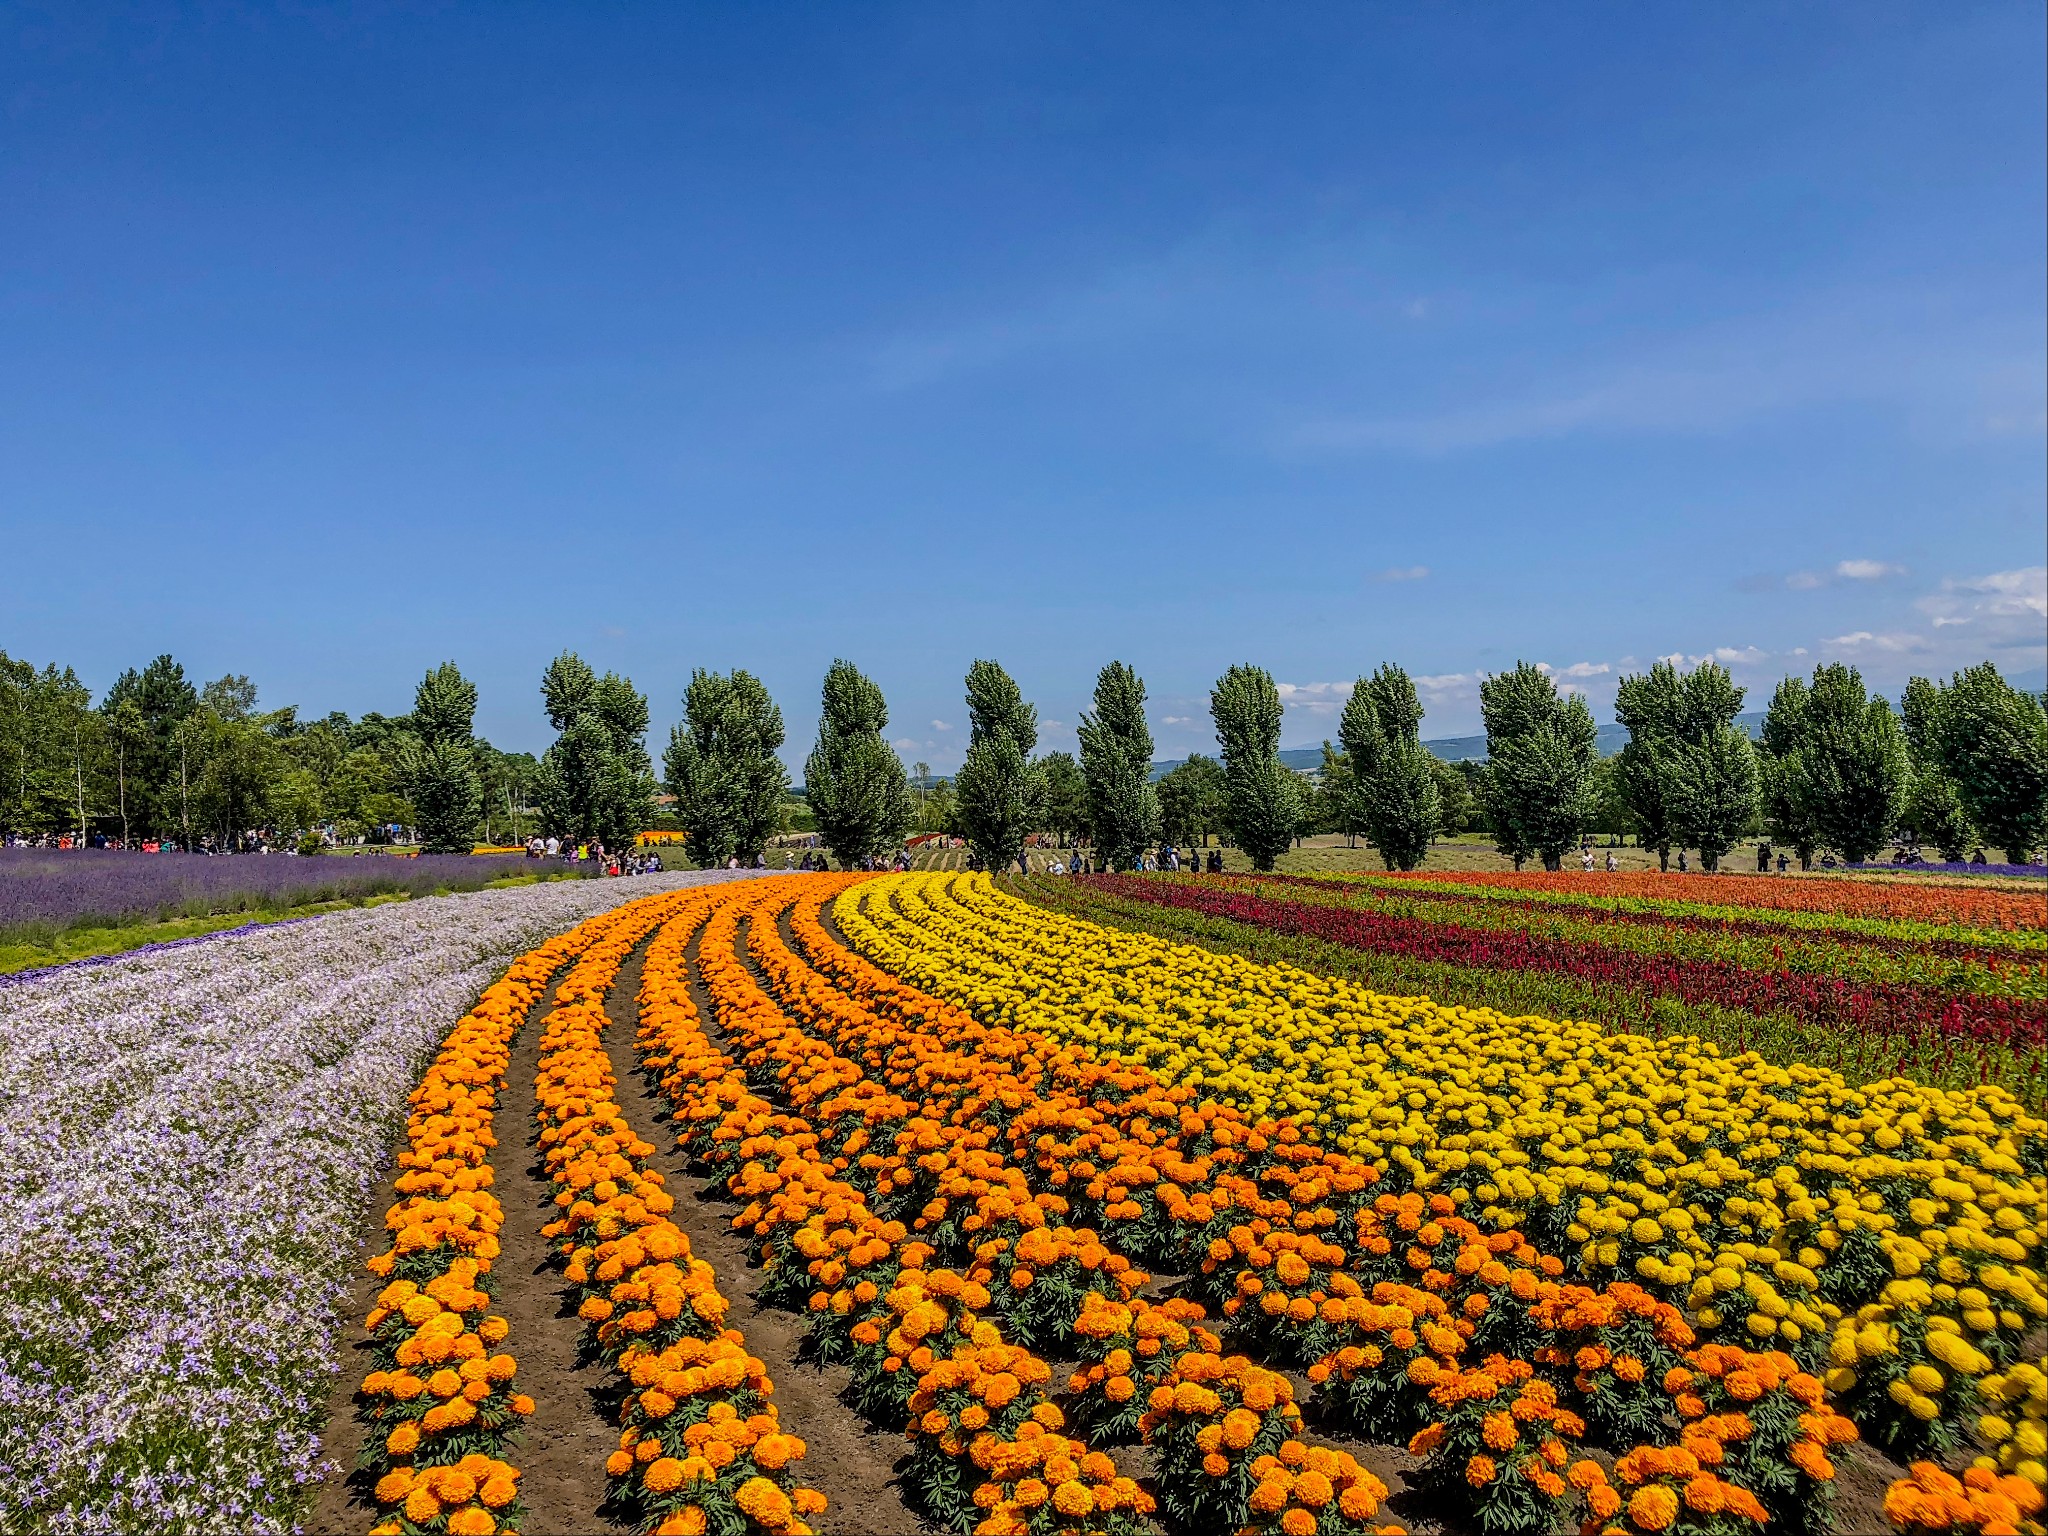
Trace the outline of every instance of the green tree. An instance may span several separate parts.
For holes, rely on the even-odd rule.
[[[428,672],[416,689],[411,732],[398,748],[397,781],[414,808],[423,851],[430,853],[469,853],[475,845],[475,832],[482,815],[482,780],[477,768],[473,725],[478,692],[451,660]]]
[[[1359,678],[1340,720],[1340,736],[1353,771],[1363,824],[1387,869],[1411,870],[1420,865],[1438,828],[1441,803],[1430,755],[1421,744],[1419,731],[1424,712],[1411,679],[1402,668],[1383,664],[1371,678]]]
[[[1454,837],[1467,829],[1474,811],[1474,798],[1469,775],[1460,765],[1447,762],[1431,754],[1428,765],[1438,791],[1440,829],[1445,835]]]
[[[1219,762],[1201,754],[1193,754],[1163,776],[1156,787],[1162,813],[1162,836],[1170,843],[1192,842],[1198,847],[1206,847],[1211,834],[1221,828],[1228,781]]]
[[[1086,782],[1088,821],[1093,844],[1111,869],[1140,869],[1146,851],[1158,841],[1161,809],[1149,778],[1154,744],[1145,715],[1145,688],[1134,668],[1114,660],[1099,671],[1092,712],[1083,712],[1079,725],[1080,767]]]
[[[1489,760],[1484,782],[1487,807],[1500,851],[1514,861],[1517,870],[1529,856],[1539,857],[1547,870],[1559,870],[1564,852],[1579,838],[1593,812],[1592,769],[1596,756],[1597,728],[1582,696],[1560,696],[1553,681],[1538,667],[1520,662],[1514,670],[1481,681],[1481,705],[1488,738]]]
[[[1035,830],[1049,834],[1062,843],[1070,845],[1076,844],[1089,825],[1088,785],[1081,765],[1069,753],[1056,751],[1041,756],[1036,765],[1040,778],[1040,805]]]
[[[1943,760],[1941,748],[1942,689],[1927,678],[1911,677],[1901,703],[1901,717],[1911,777],[1903,819],[1915,841],[1934,847],[1943,861],[1955,862],[1966,858],[1974,833],[1958,789]]]
[[[818,740],[805,765],[805,801],[826,846],[847,868],[899,845],[915,814],[903,763],[882,734],[890,719],[882,691],[845,659],[836,659],[824,678]]]
[[[1620,755],[1599,758],[1594,765],[1592,792],[1594,808],[1591,820],[1591,830],[1605,834],[1623,834],[1633,827],[1634,817],[1623,795],[1622,765]]]
[[[1346,837],[1348,846],[1356,847],[1358,837],[1366,831],[1363,815],[1363,801],[1349,756],[1327,739],[1322,744],[1322,760],[1316,782],[1310,819],[1317,831],[1335,833]]]
[[[207,684],[201,689],[200,701],[225,722],[245,722],[255,714],[259,690],[247,675],[228,674]]]
[[[2048,838],[2048,717],[2039,698],[2013,689],[1990,662],[1985,662],[1955,675],[1942,693],[1938,732],[1940,760],[1955,783],[1966,814],[1991,845],[2004,850],[2008,862],[2020,864]]]
[[[1645,674],[1625,675],[1618,680],[1614,710],[1618,722],[1630,733],[1619,755],[1618,788],[1644,847],[1657,850],[1660,868],[1668,870],[1675,831],[1672,816],[1670,774],[1678,749],[1684,691],[1676,667],[1668,661],[1659,661]]]
[[[735,858],[750,866],[780,828],[780,806],[790,782],[777,754],[785,739],[782,715],[760,680],[742,669],[723,675],[697,668],[684,694],[685,718],[674,727],[664,759],[667,787],[675,799],[691,859],[700,865],[720,866]]]
[[[1810,691],[1803,679],[1788,676],[1780,681],[1766,714],[1761,733],[1761,777],[1766,832],[1773,842],[1793,849],[1803,871],[1811,868],[1813,855],[1823,839],[1800,788],[1800,751],[1806,736]]]
[[[1858,669],[1834,663],[1816,669],[1807,697],[1798,749],[1794,756],[1792,792],[1824,844],[1837,850],[1851,864],[1867,862],[1890,837],[1903,810],[1909,775],[1903,736],[1887,700],[1867,694]]]
[[[1294,776],[1280,763],[1278,753],[1282,716],[1279,694],[1269,673],[1252,665],[1235,665],[1219,679],[1211,695],[1211,712],[1220,746],[1226,786],[1222,819],[1234,843],[1251,858],[1256,870],[1271,871],[1279,854],[1290,848],[1300,818],[1299,796]]]
[[[1683,845],[1698,848],[1704,869],[1712,872],[1726,853],[1751,827],[1757,816],[1760,777],[1754,748],[1747,734],[1734,724],[1746,694],[1717,663],[1705,662],[1681,678],[1673,736],[1660,742],[1659,753],[1664,776],[1662,793],[1670,831]]]
[[[563,653],[544,671],[541,688],[544,706],[557,737],[533,772],[530,792],[547,833],[576,844],[592,839],[612,849],[628,846],[651,819],[654,782],[644,740],[649,718],[647,701],[626,678],[610,672],[600,679],[576,653]]]
[[[251,713],[231,696],[225,702],[238,713],[226,716],[207,702],[187,722],[198,768],[190,788],[191,812],[194,824],[208,832],[220,847],[232,849],[273,820],[273,797],[287,762],[277,742]]]
[[[129,813],[136,837],[159,838],[177,835],[180,826],[179,759],[176,730],[199,706],[198,692],[175,659],[162,653],[140,670],[126,669],[107,692],[102,708],[110,717],[124,705],[132,706],[142,719],[143,737],[132,744],[133,762],[127,765]]]
[[[125,698],[102,709],[108,745],[114,766],[116,805],[121,822],[123,845],[130,846],[133,835],[132,798],[130,789],[140,789],[140,770],[149,739],[148,723],[133,698]]]
[[[1037,741],[1036,709],[1024,701],[1014,680],[994,661],[976,660],[967,672],[966,683],[971,731],[968,752],[954,783],[958,821],[981,868],[997,873],[1020,860],[1024,837],[1036,818],[1041,778],[1030,758]]]

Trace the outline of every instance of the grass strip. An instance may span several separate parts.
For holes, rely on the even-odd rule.
[[[2048,1099],[2048,1089],[2012,1052],[1986,1046],[1965,1054],[1928,1052],[1905,1063],[1859,1038],[1807,1024],[1787,1014],[1758,1015],[1585,983],[1545,973],[1496,971],[1362,951],[1302,935],[1281,934],[1243,923],[1117,897],[1058,878],[1005,876],[997,884],[1016,897],[1060,913],[1126,931],[1147,933],[1266,963],[1285,962],[1316,973],[1350,980],[1384,995],[1429,997],[1446,1005],[1488,1008],[1505,1015],[1585,1020],[1617,1033],[1695,1036],[1736,1054],[1752,1051],[1775,1065],[1809,1064],[1829,1068],[1856,1082],[1893,1075],[1944,1088],[1967,1088],[1986,1081],[2002,1086],[2035,1111]]]

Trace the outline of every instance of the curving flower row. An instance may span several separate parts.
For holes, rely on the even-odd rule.
[[[365,1323],[378,1363],[359,1386],[358,1412],[366,1431],[362,1462],[376,1472],[375,1496],[388,1512],[373,1528],[374,1536],[448,1532],[452,1536],[482,1536],[518,1525],[517,1469],[501,1459],[514,1427],[535,1405],[513,1389],[516,1359],[502,1350],[510,1325],[488,1312],[490,1297],[483,1284],[498,1253],[503,1211],[491,1188],[492,1123],[514,1036],[560,967],[619,923],[616,912],[593,920],[520,957],[451,1031],[411,1096],[406,1147],[398,1154],[400,1201],[385,1215],[392,1246],[366,1263],[386,1283]]]
[[[591,1350],[625,1379],[619,1447],[606,1461],[614,1502],[659,1536],[697,1536],[706,1531],[804,1536],[826,1505],[822,1495],[795,1482],[791,1468],[805,1453],[804,1441],[784,1431],[770,1397],[774,1389],[761,1362],[747,1353],[743,1333],[725,1325],[730,1309],[709,1264],[693,1255],[687,1235],[669,1218],[675,1203],[646,1161],[656,1149],[635,1134],[616,1099],[617,1081],[602,1039],[608,1020],[603,1001],[629,951],[658,924],[686,934],[703,921],[706,898],[691,894],[639,904],[634,923],[618,926],[590,949],[561,986],[543,1025],[537,1087],[538,1144],[560,1216],[543,1228],[582,1294],[578,1308]]]
[[[1905,1235],[1896,1216],[1886,1221],[1886,1198],[1867,1199],[1860,1189],[1852,1206],[1836,1202],[1826,1214],[1836,1217],[1832,1232],[1808,1215],[1803,1218],[1818,1240],[1790,1253],[1744,1238],[1706,1250],[1712,1262],[1681,1263],[1679,1244],[1636,1256],[1636,1276],[1687,1306],[1693,1322],[1709,1329],[1725,1326],[1730,1310],[1722,1298],[1736,1297],[1747,1336],[1779,1339],[1804,1356],[1810,1369],[1818,1369],[1830,1354],[1839,1359],[1847,1342],[1859,1348],[1859,1367],[1836,1364],[1827,1382],[1844,1408],[1891,1443],[1954,1439],[1997,1352],[2010,1359],[2028,1319],[2040,1316],[2038,1278],[2016,1260],[2029,1252],[2022,1244],[2024,1221],[2039,1187],[2030,1190],[2007,1135],[1996,1141],[1961,1130],[1948,1132],[1960,1149],[1977,1165],[1917,1171],[1910,1162],[1881,1156],[1889,1126],[1881,1119],[1868,1119],[1845,1150],[1858,1153],[1873,1126],[1880,1156],[1856,1160],[1837,1152],[1833,1169],[1823,1160],[1830,1149],[1807,1146],[1798,1154],[1801,1164],[1871,1182],[1903,1208],[1897,1213],[1916,1225]],[[983,1006],[1010,1003],[1017,994],[990,986],[986,947],[946,945],[951,929],[921,921],[915,930],[927,948],[908,957],[906,972],[924,980],[942,970],[955,995],[978,996]],[[911,881],[878,881],[837,904],[838,918],[864,948],[903,960],[907,952],[884,931],[891,913],[903,928]],[[1650,1210],[1616,1211],[1623,1225],[1602,1237],[1644,1245],[1658,1243],[1669,1232],[1690,1232],[1695,1225],[1688,1212],[1667,1199]],[[1415,1178],[1428,1164],[1389,1158],[1376,1169],[1414,1187],[1450,1186],[1444,1196],[1450,1209],[1472,1209],[1480,1192],[1463,1180]],[[1796,1188],[1803,1171],[1779,1146],[1762,1148],[1776,1165],[1783,1158],[1786,1168],[1766,1175],[1791,1187],[1757,1191],[1789,1203],[1805,1195]],[[1628,1183],[1609,1187],[1624,1200],[1655,1195],[1669,1179],[1653,1162]],[[1135,967],[1128,954],[1111,957],[1093,955],[1098,974],[1128,981]],[[1589,1255],[1584,1246],[1594,1233],[1589,1225],[1583,1234],[1556,1233],[1581,1242],[1579,1262],[1597,1274],[1602,1265],[1597,1244]],[[1924,1104],[1900,1123],[1908,1134],[1932,1139]],[[1917,1172],[1926,1194],[1900,1198],[1895,1169],[1910,1176]],[[1950,1204],[1975,1207],[1973,1221],[1940,1223]],[[1747,1175],[1752,1187],[1763,1183],[1736,1158],[1727,1158],[1716,1172]],[[1860,1282],[1868,1299],[1852,1311],[1837,1305],[1831,1295],[1859,1299],[1852,1287]],[[1101,1014],[1123,1000],[1112,996],[1097,1001],[1095,1032],[1099,1039]],[[1268,1030],[1264,1037],[1269,1054],[1287,1038],[1282,1030]],[[1057,1029],[1060,1039],[1088,1039],[1087,1027]],[[2023,1426],[2008,1425],[2011,1445],[2023,1450]],[[1603,1215],[1591,1199],[1581,1199],[1581,1216]],[[1748,1141],[1731,1127],[1724,1133],[1735,1150]],[[1932,1280],[1919,1283],[1911,1272],[1924,1266],[1935,1273]],[[1770,1104],[1754,1105],[1748,1107],[1770,1125]],[[1474,1210],[1498,1226],[1502,1210]],[[1441,1107],[1441,1092],[1430,1092],[1420,1103]],[[1742,1194],[1728,1198],[1736,1215],[1743,1215]],[[1982,1123],[1982,1104],[1937,1107],[1978,1111]],[[1364,1345],[1348,1376],[1356,1381]],[[1820,1272],[1841,1265],[1822,1285]],[[1988,1128],[1997,1130],[2000,1116],[1993,1114]],[[1648,1138],[1638,1138],[1637,1150],[1648,1148]],[[1998,1212],[2022,1218],[2008,1224]],[[1831,1084],[1819,1085],[1828,1098]],[[1504,1168],[1497,1161],[1484,1171]],[[1934,1209],[1932,1196],[1945,1203]],[[1999,1174],[2010,1181],[2001,1189]]]
[[[1514,910],[1499,903],[1421,903],[1396,899],[1362,904],[1337,882],[1307,881],[1286,885],[1107,875],[1089,883],[1108,894],[1361,950],[1435,964],[1557,976],[1638,998],[1646,1020],[1655,999],[1728,1009],[1765,1019],[1784,1014],[1809,1027],[1850,1032],[1904,1060],[1912,1050],[1947,1044],[2005,1049],[2033,1061],[2048,1043],[2048,974],[2039,955],[1973,953],[1959,958],[1912,950],[1893,952],[1787,935],[1751,936],[1660,925],[1606,922]]]

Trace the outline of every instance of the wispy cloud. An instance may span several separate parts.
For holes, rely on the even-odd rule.
[[[1931,646],[1926,636],[1909,632],[1892,632],[1876,633],[1866,630],[1859,630],[1847,634],[1825,638],[1821,643],[1831,650],[1847,656],[1870,655],[1901,655],[1926,651]]]
[[[1867,559],[1849,559],[1837,562],[1833,574],[1839,579],[1857,581],[1872,581],[1905,574],[1904,566]]]
[[[1374,581],[1391,583],[1421,581],[1430,575],[1430,568],[1424,565],[1390,568],[1374,573]]]
[[[1973,626],[1972,642],[2000,648],[2043,644],[2043,623],[2048,620],[2048,566],[2034,566],[1973,577],[1947,577],[1937,591],[1920,599],[1914,606],[1938,629]]]
[[[935,719],[931,721],[931,728],[941,732],[947,732],[952,730],[953,728],[950,724],[941,720]]]
[[[1355,685],[1350,682],[1320,682],[1300,684],[1280,682],[1275,685],[1284,709],[1298,709],[1313,714],[1328,714],[1340,710],[1350,697]]]
[[[1912,292],[1855,292],[1819,299],[1803,313],[1746,315],[1662,338],[1637,353],[1570,365],[1489,400],[1458,399],[1437,410],[1390,412],[1372,407],[1306,413],[1276,431],[1271,443],[1281,453],[1392,452],[1433,456],[1584,435],[1712,436],[1801,410],[1858,403],[1903,407],[1916,426],[1952,438],[2040,431],[2045,419],[2040,348],[2002,324],[1962,325]],[[1888,316],[1883,326],[1870,323],[1878,311]]]

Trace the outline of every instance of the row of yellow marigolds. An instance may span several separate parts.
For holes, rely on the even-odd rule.
[[[1624,1273],[1682,1307],[1703,1332],[1737,1330],[1825,1371],[1831,1397],[1873,1440],[1896,1452],[1955,1451],[1975,1428],[1999,1468],[2043,1486],[2048,1376],[2022,1357],[2023,1341],[2048,1315],[2039,1251],[2048,1225],[2048,1126],[1996,1088],[1955,1093],[1895,1080],[1856,1086],[1827,1071],[1728,1057],[1696,1039],[1607,1036],[1590,1024],[1519,1018],[1371,993],[1344,981],[1071,920],[999,893],[985,876],[896,876],[860,884],[837,900],[834,917],[850,942],[891,971],[992,1021],[1068,1039],[1261,1116],[1285,1117],[1379,1170],[1382,1188],[1445,1194],[1481,1226],[1518,1231],[1595,1279]]]

